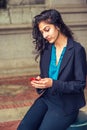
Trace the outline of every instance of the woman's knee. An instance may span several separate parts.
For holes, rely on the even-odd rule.
[[[33,130],[39,127],[40,124],[43,119],[44,116],[48,108],[47,105],[42,101],[44,100],[38,99],[37,99],[28,111],[19,125],[17,130],[29,130],[29,129]]]

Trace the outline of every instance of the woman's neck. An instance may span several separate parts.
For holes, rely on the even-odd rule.
[[[59,37],[58,38],[54,44],[56,48],[62,48],[66,46],[67,44],[67,37],[60,33]]]

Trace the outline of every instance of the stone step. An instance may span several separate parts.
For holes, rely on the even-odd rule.
[[[2,25],[0,25],[0,31],[2,31],[2,32],[0,32],[0,34],[5,34],[5,32],[3,32],[7,30],[8,31],[8,34],[10,33],[11,30],[13,30],[13,34],[16,31],[17,34],[17,31],[19,32],[19,30],[21,30],[20,34],[21,33],[28,30],[29,33],[29,29],[32,30],[32,25],[28,23],[25,23],[25,24],[2,24]],[[84,20],[84,19],[81,18],[81,20],[79,22],[78,19],[75,22],[74,20],[69,20],[69,21],[67,21],[67,25],[69,25],[69,26],[75,26],[75,27],[79,27],[80,26],[80,27],[83,26],[84,27],[84,26],[87,26],[87,18],[85,18],[86,20]],[[68,19],[68,15],[67,18],[66,18],[66,16],[62,16],[65,17],[65,19]],[[85,15],[83,17],[85,17]],[[83,19],[84,21],[82,21]],[[87,15],[87,14],[86,14]],[[72,16],[71,16],[72,17]],[[75,18],[74,18],[75,19]],[[7,33],[7,32],[6,33]],[[12,32],[11,33],[12,33]]]
[[[1,25],[6,24],[31,24],[32,20],[32,16],[33,17],[37,14],[41,12],[41,11],[45,9],[49,9],[49,6],[35,5],[31,6],[27,5],[29,6],[16,6],[8,7],[7,10],[0,10],[0,23]],[[87,5],[81,4],[83,5],[58,5],[54,7],[59,10],[63,16],[66,22],[75,21],[87,21]]]

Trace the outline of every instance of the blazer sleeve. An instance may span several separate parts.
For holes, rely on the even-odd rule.
[[[75,69],[75,73],[74,71],[75,75],[75,80],[73,81],[65,81],[57,80],[53,80],[52,91],[52,92],[55,91],[62,93],[77,93],[84,89],[86,85],[86,55],[85,51],[83,47],[81,47],[77,50],[75,50],[75,60],[74,64],[75,68],[74,66]]]

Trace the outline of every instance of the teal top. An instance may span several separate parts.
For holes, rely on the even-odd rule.
[[[57,65],[56,64],[56,48],[53,44],[52,46],[51,59],[50,65],[49,68],[49,78],[51,78],[55,80],[59,79],[58,78],[58,76],[60,68],[61,63],[66,50],[66,47],[63,48],[61,55],[59,59],[59,61]]]

